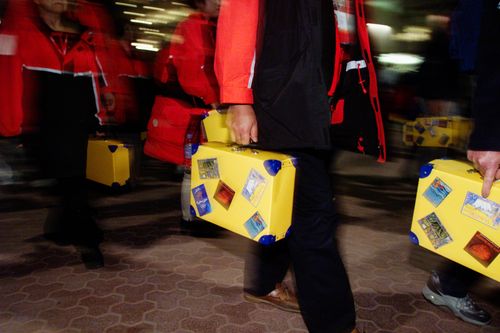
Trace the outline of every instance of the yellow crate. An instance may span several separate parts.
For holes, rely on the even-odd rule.
[[[208,142],[232,143],[229,130],[226,125],[226,112],[220,112],[216,110],[208,111],[208,115],[202,121],[203,128]]]
[[[87,179],[94,181],[98,183],[113,187],[125,185],[131,176],[131,161],[132,157],[129,148],[121,142],[116,140],[98,139],[89,139],[87,151],[87,162],[86,175]]]
[[[231,231],[263,244],[270,244],[285,237],[291,224],[295,175],[295,159],[288,155],[219,143],[208,143],[200,146],[192,158],[191,199],[192,212],[197,216]]]
[[[422,167],[419,182],[410,235],[410,239],[415,243],[436,253],[500,282],[500,259],[498,255],[500,248],[500,181],[494,184],[489,197],[485,199],[481,197],[482,179],[480,175],[469,163],[445,159],[433,161]]]
[[[425,147],[450,147],[463,149],[467,146],[468,138],[472,130],[472,121],[468,118],[455,116],[453,117],[424,117],[418,118],[414,121],[403,124],[403,142],[407,145],[415,145]]]

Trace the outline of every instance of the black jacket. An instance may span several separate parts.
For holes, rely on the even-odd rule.
[[[332,76],[333,56],[331,56],[331,66],[324,65],[323,58],[333,54],[334,41],[333,20],[333,7],[330,1],[286,0],[272,0],[266,2],[259,39],[261,43],[255,73],[253,86],[254,94],[254,105],[259,126],[259,144],[266,148],[278,149],[283,148],[330,148],[329,126],[330,122],[330,108],[327,95]],[[325,39],[331,40],[325,44]]]
[[[484,0],[483,8],[484,12],[482,18],[479,45],[479,50],[477,68],[478,79],[473,107],[473,117],[475,121],[475,129],[472,134],[470,140],[469,149],[475,150],[492,151],[500,151],[500,4],[498,0]]]
[[[260,44],[257,50],[257,60],[253,85],[254,105],[259,126],[259,145],[267,149],[311,148],[320,149],[329,149],[332,144],[345,148],[375,155],[381,161],[385,161],[385,139],[379,105],[375,74],[370,52],[362,0],[356,0],[357,36],[357,43],[350,47],[348,59],[363,63],[362,68],[347,70],[347,61],[343,61],[343,55],[347,53],[340,45],[336,28],[332,1],[289,0],[266,1],[261,14],[258,40]],[[342,109],[343,120],[340,125],[332,126],[332,110]]]

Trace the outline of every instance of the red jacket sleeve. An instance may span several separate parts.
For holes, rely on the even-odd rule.
[[[0,136],[14,136],[21,133],[21,126],[23,118],[22,95],[23,86],[22,79],[22,64],[19,58],[17,51],[18,36],[13,34],[3,33],[0,31],[0,119]]]
[[[179,83],[183,89],[187,94],[201,98],[206,104],[219,103],[219,92],[218,83],[214,71],[214,53],[215,43],[214,39],[215,27],[200,14],[193,14],[185,21],[180,23],[177,28],[175,34],[179,39],[172,42],[170,50],[176,70]]]
[[[253,96],[251,87],[255,60],[255,56],[260,0],[224,0],[221,6],[218,22],[216,51],[215,62],[215,69],[220,88],[221,102],[235,104],[253,104]]]

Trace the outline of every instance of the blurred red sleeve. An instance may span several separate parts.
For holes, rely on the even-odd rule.
[[[193,14],[185,21],[180,23],[177,28],[175,33],[176,39],[172,41],[171,50],[172,59],[176,69],[178,80],[182,88],[187,94],[201,98],[206,104],[219,103],[219,92],[218,83],[214,71],[215,26],[200,14]]]
[[[215,71],[219,82],[221,99],[221,103],[242,104],[253,104],[253,93],[251,87],[253,76],[254,64],[256,48],[257,32],[261,0],[229,0],[222,2],[217,29],[217,39],[215,61]]]
[[[18,36],[7,32],[0,30],[0,136],[13,136],[21,134],[21,126],[23,119],[22,94],[23,89],[22,72],[22,63],[17,51]]]

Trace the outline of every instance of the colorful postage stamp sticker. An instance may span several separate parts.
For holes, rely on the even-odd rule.
[[[423,194],[425,198],[430,201],[435,208],[448,196],[452,189],[438,177],[436,177],[425,191]]]
[[[230,206],[234,197],[235,193],[236,192],[227,185],[227,184],[220,180],[217,187],[213,198],[227,210]]]
[[[257,212],[245,222],[244,225],[247,231],[252,239],[254,238],[266,228],[267,226],[261,215]]]
[[[209,200],[207,194],[204,184],[202,184],[192,189],[192,193],[194,198],[195,203],[197,207],[199,216],[202,216],[211,212],[212,208]]]
[[[200,179],[216,179],[220,178],[218,164],[217,158],[212,158],[208,159],[204,159],[198,160],[198,165],[199,175]]]
[[[462,208],[461,212],[462,214],[482,223],[494,228],[497,229],[500,224],[500,205],[493,201],[486,199],[479,195],[471,192],[467,192]]]
[[[257,206],[261,199],[267,184],[267,179],[255,170],[255,169],[251,169],[248,177],[242,191],[242,195],[255,207]]]
[[[434,212],[417,221],[432,244],[435,249],[437,249],[440,247],[453,241],[451,237],[435,213]]]
[[[487,267],[493,262],[498,255],[500,251],[500,247],[494,243],[485,236],[479,232],[476,233],[469,242],[464,249],[467,252],[477,260],[483,265]]]

